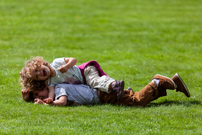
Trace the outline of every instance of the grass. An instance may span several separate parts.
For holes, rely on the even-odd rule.
[[[125,134],[169,134],[175,135],[182,134],[202,134],[202,110],[201,99],[202,95],[201,82],[202,78],[201,74],[202,28],[202,2],[199,0],[172,0],[168,1],[162,0],[146,0],[142,1],[138,0],[130,0],[126,1],[116,0],[42,0],[8,0],[0,2],[0,63],[0,134]],[[20,94],[21,88],[19,81],[19,71],[23,68],[25,61],[34,56],[43,56],[45,60],[52,62],[53,59],[60,57],[76,57],[78,62],[77,65],[81,64],[90,60],[97,60],[100,64],[105,72],[117,80],[125,79],[126,87],[129,86],[138,91],[148,83],[156,73],[171,77],[176,73],[179,73],[188,87],[192,96],[188,99],[181,93],[177,93],[173,91],[168,91],[168,95],[152,102],[144,108],[134,107],[106,105],[66,107],[53,107],[37,105],[23,101]]]

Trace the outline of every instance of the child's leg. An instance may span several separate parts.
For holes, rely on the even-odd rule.
[[[92,88],[97,88],[101,91],[108,93],[110,93],[111,92],[109,88],[109,87],[112,82],[116,82],[115,81],[114,79],[104,75],[105,76],[99,76],[99,73],[96,67],[92,66],[87,66],[84,71],[84,76],[85,74],[87,84]]]
[[[165,96],[167,95],[166,90],[167,89],[175,89],[176,87],[174,81],[167,77],[166,77],[159,75],[155,75],[153,79],[155,79],[154,78],[158,80],[158,83],[154,80],[148,84],[141,90],[138,92],[134,92],[131,90],[124,90],[123,97],[121,101],[116,100],[116,96],[115,98],[111,93],[109,94],[104,93],[100,92],[98,92],[98,96],[100,97],[100,101],[104,103],[109,103],[125,105],[132,106],[132,105],[139,106],[145,106],[152,101],[160,97]]]
[[[109,94],[102,92],[97,92],[99,93],[98,95],[102,103],[109,103],[122,105],[133,106],[133,105],[138,106],[144,106],[149,103],[153,100],[158,98],[159,97],[158,88],[157,90],[157,86],[154,82],[150,82],[152,83],[147,84],[143,89],[138,92],[133,92],[133,90],[124,90],[123,96],[121,101],[118,101],[114,95],[114,94],[111,93]]]
[[[91,88],[96,88],[104,92],[109,93],[113,90],[118,98],[116,99],[121,100],[122,98],[122,97],[124,89],[124,81],[117,81],[112,78],[111,78],[108,76],[99,76],[99,73],[96,67],[92,66],[87,66],[89,67],[86,67],[84,71],[84,76],[85,74],[87,84],[90,85]]]

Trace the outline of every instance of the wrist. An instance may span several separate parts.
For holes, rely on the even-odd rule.
[[[67,64],[66,63],[65,68],[67,71],[70,67],[71,68],[69,64]]]

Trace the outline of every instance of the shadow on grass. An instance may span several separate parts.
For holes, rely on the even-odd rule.
[[[181,105],[185,106],[190,107],[193,105],[201,105],[201,101],[193,100],[195,101],[169,101],[168,100],[158,103],[151,103],[146,106],[146,107],[150,107],[163,106],[180,105]]]
[[[193,105],[202,105],[201,102],[202,101],[193,100],[195,101],[178,101],[167,100],[157,103],[151,103],[147,104],[145,107],[140,107],[141,108],[153,107],[166,106],[178,105],[182,106],[191,107]],[[87,105],[80,105],[82,106],[89,107],[100,106],[104,107],[103,106],[109,107],[107,106],[122,107],[137,107],[139,108],[139,106],[127,106],[123,105],[111,104],[106,104],[108,103],[104,104],[98,103],[99,104]],[[69,107],[71,107],[70,105]],[[72,107],[74,107],[73,105]]]

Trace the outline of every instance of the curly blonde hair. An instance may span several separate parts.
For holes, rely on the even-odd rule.
[[[34,59],[29,60],[25,63],[25,67],[21,70],[20,74],[20,78],[21,84],[24,90],[25,89],[26,89],[30,91],[39,90],[45,89],[44,88],[46,85],[47,87],[47,80],[49,79],[41,81],[32,79],[31,73],[31,69],[35,69],[34,70],[38,68],[42,65],[44,65],[50,68],[50,66],[49,62],[48,62],[42,59],[44,58],[42,57],[37,56],[33,58]]]

